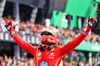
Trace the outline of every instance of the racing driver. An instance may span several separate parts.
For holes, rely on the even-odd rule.
[[[85,38],[88,34],[89,32],[94,26],[97,22],[97,19],[93,17],[88,19],[88,24],[85,30],[83,30],[83,31],[78,37],[64,45],[59,45],[59,40],[60,36],[59,31],[55,28],[50,26],[45,28],[43,28],[43,29],[40,34],[41,34],[41,41],[40,45],[36,46],[34,46],[24,41],[13,28],[12,23],[13,22],[7,22],[5,25],[6,28],[9,32],[11,36],[16,42],[19,46],[29,53],[33,55],[35,59],[35,65],[38,66],[59,66],[60,63],[64,55],[71,51],[79,45]]]

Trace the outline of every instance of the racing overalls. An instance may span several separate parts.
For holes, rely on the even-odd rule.
[[[40,51],[38,50],[39,46],[34,46],[24,41],[18,34],[14,29],[10,29],[12,30],[9,30],[11,37],[15,40],[18,45],[26,51],[34,56],[35,60],[35,62],[36,66],[59,66],[60,63],[64,55],[71,51],[75,48],[83,41],[86,36],[86,32],[85,34],[84,31],[76,38],[73,40],[64,45],[59,45],[54,48],[50,50],[49,50],[46,48],[44,48],[44,51]]]

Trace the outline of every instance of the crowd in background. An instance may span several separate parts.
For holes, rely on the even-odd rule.
[[[21,20],[19,23],[16,18],[12,19],[11,17],[6,18],[8,17],[4,17],[3,19],[0,19],[0,31],[5,31],[3,32],[7,31],[4,26],[6,22],[12,21],[14,29],[18,32],[20,31],[24,31],[26,33],[32,33],[38,36],[39,38],[40,35],[39,34],[44,27],[47,27],[45,25],[37,23],[39,24],[36,23],[32,24],[31,24],[29,20],[23,21],[25,20]],[[60,35],[63,37],[65,38],[63,39],[67,39],[72,40],[76,38],[82,31],[78,30],[72,30],[64,29],[56,28],[60,31]],[[89,33],[91,34],[87,35],[87,36],[83,42],[89,42],[97,44],[100,43],[100,36],[91,32]]]
[[[30,58],[25,57],[25,59],[23,56],[16,59],[15,56],[11,57],[6,55],[5,53],[4,56],[0,56],[0,66],[35,66],[35,62],[34,57],[28,57]],[[99,66],[99,64],[97,63],[90,64],[89,61],[85,61],[85,62],[81,60],[77,61],[78,62],[71,60],[73,61],[69,61],[67,56],[63,58],[61,62],[61,65],[59,66]]]
[[[6,55],[5,53],[4,56],[0,56],[0,66],[35,66],[35,62],[34,57],[26,58],[28,57],[24,58],[25,57],[18,58],[16,59],[14,55],[11,59],[11,57]],[[89,61],[84,62],[81,60],[77,61],[79,62],[77,63],[74,61],[70,61],[66,60],[67,58],[65,56],[63,60],[62,58],[61,66],[97,66],[98,64],[97,63],[91,64],[90,65]]]
[[[34,58],[30,57],[31,58],[23,58],[25,57],[18,58],[16,59],[14,55],[11,59],[11,57],[6,55],[5,53],[4,56],[0,56],[0,66],[35,66],[35,63]]]
[[[18,32],[21,31],[22,32],[29,33],[33,33],[31,34],[38,36],[36,37],[40,37],[40,33],[43,28],[47,26],[45,25],[37,23],[39,24],[36,23],[32,24],[31,24],[29,20],[23,21],[25,20],[21,20],[20,23],[16,18],[12,19],[11,17],[6,18],[8,17],[4,17],[3,19],[0,19],[0,31],[4,31],[3,32],[7,31],[4,25],[8,22],[11,21],[12,21],[13,28]],[[35,65],[34,61],[35,63],[34,58],[35,57],[31,58],[33,57],[27,58],[23,58],[23,57],[15,59],[14,55],[13,58],[9,57],[5,54],[4,56],[0,56],[0,65],[3,66],[35,66]],[[70,30],[66,29],[56,28],[60,31],[60,35],[63,37],[65,38],[63,39],[71,40],[75,39],[82,31],[78,30]],[[97,66],[97,63],[95,63],[91,65],[89,62],[89,61],[82,62],[84,61],[81,60],[77,61],[77,64],[76,63],[76,61],[70,61],[66,60],[66,58],[65,56],[63,60],[62,58],[63,64],[63,66]],[[87,35],[87,36],[84,40],[83,42],[88,42],[96,44],[99,44],[100,42],[100,36],[95,34],[91,32],[89,33],[91,34]],[[68,57],[67,58],[68,60]]]

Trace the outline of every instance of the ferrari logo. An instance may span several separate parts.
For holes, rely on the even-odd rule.
[[[40,52],[38,52],[38,56],[41,56],[42,53]]]

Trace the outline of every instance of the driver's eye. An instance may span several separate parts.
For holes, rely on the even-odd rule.
[[[47,32],[42,32],[41,35],[53,35],[51,33]]]

